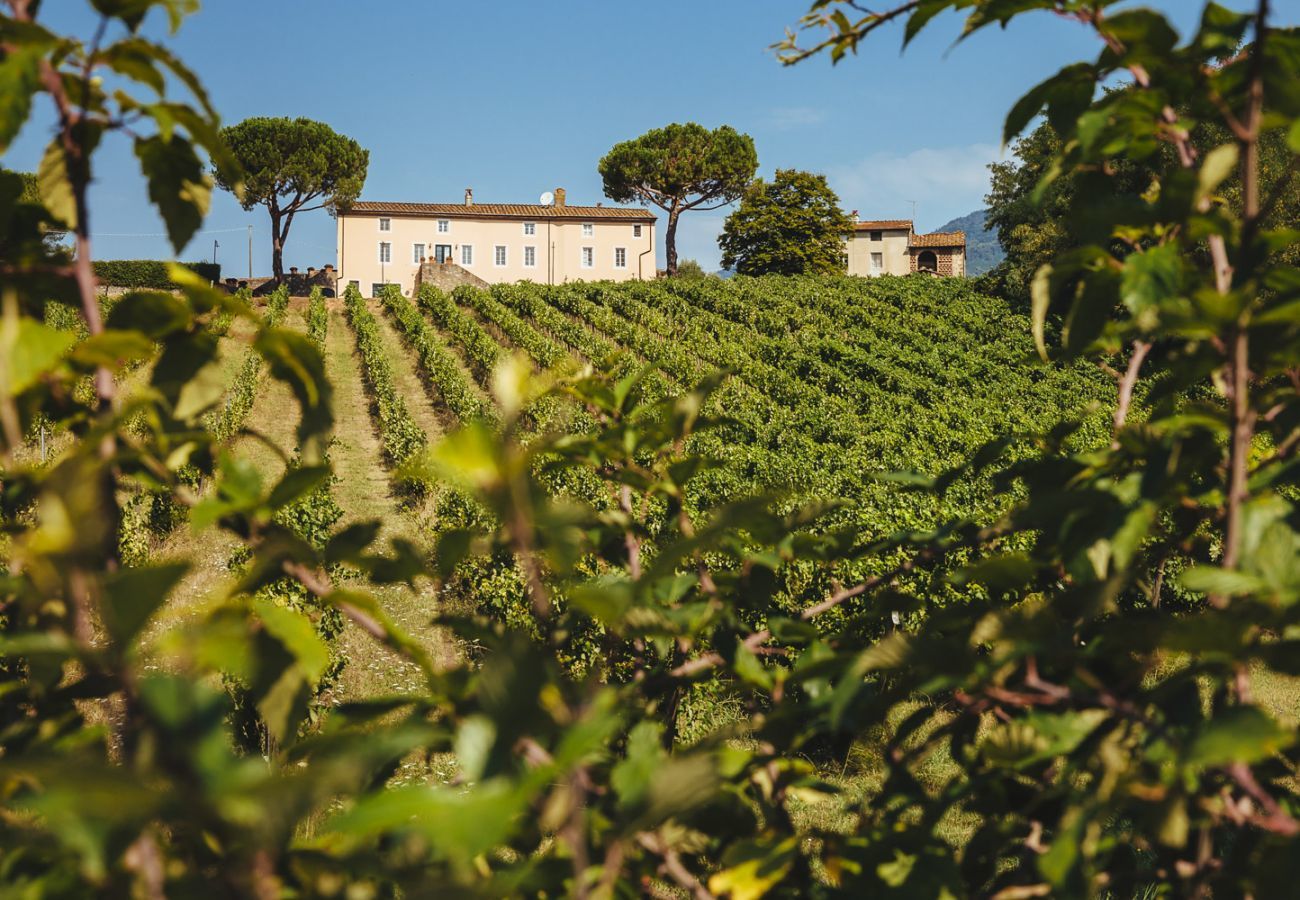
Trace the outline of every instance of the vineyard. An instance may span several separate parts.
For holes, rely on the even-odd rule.
[[[94,0],[85,40],[56,33],[35,2],[0,0],[0,153],[43,120],[54,136],[34,172],[0,172],[0,895],[30,897],[635,897],[748,900],[772,897],[1023,898],[1278,897],[1294,895],[1300,834],[1300,508],[1300,232],[1290,226],[1300,145],[1300,30],[1211,2],[1188,35],[1158,11],[1097,0],[898,0],[882,12],[845,0],[819,0],[774,49],[783,63],[857,55],[877,30],[905,22],[905,37],[964,12],[963,36],[1050,6],[1095,38],[1097,58],[1068,64],[1017,101],[1002,129],[1041,227],[1007,257],[1028,280],[1028,296],[988,297],[966,279],[812,276],[716,279],[675,269],[676,214],[729,198],[752,210],[763,187],[749,136],[677,122],[617,145],[597,165],[607,198],[653,202],[667,210],[665,279],[359,294],[222,291],[190,267],[125,261],[140,289],[99,296],[91,178],[117,181],[114,159],[135,158],[177,255],[202,231],[215,185],[270,213],[275,272],[295,211],[346,207],[364,187],[370,151],[321,122],[256,117],[225,128],[201,81],[144,20],[156,8],[176,30],[194,3]],[[1060,142],[1013,141],[1037,121]],[[133,144],[134,154],[96,155],[107,141]],[[782,241],[810,243],[803,215]]]
[[[749,497],[764,496],[790,510],[813,501],[827,505],[816,527],[822,534],[843,531],[862,544],[965,516],[991,522],[1016,489],[963,474],[942,495],[907,491],[907,481],[941,476],[973,447],[1087,410],[1089,417],[1071,439],[1083,447],[1106,440],[1113,389],[1093,367],[1042,365],[1034,355],[1027,322],[963,282],[908,279],[736,279],[729,281],[500,286],[444,294],[428,286],[414,299],[392,291],[370,302],[351,290],[338,302],[315,295],[307,302],[274,293],[262,314],[267,323],[303,333],[322,348],[335,395],[334,479],[283,515],[303,538],[320,547],[333,524],[377,517],[414,557],[437,558],[440,541],[491,519],[476,502],[417,463],[445,434],[473,421],[498,430],[504,417],[494,397],[493,375],[509,357],[536,375],[571,379],[589,368],[625,380],[646,404],[664,400],[719,372],[726,374],[704,410],[718,425],[692,436],[690,451],[712,463],[690,482],[686,505],[693,517]],[[529,624],[524,586],[510,553],[461,561],[436,593],[395,588],[386,593],[394,614],[408,629],[425,634],[434,655],[453,652],[426,623],[435,607],[483,611],[515,626]],[[227,444],[247,426],[289,447],[299,412],[290,393],[266,377],[260,356],[243,347],[244,334],[223,321],[214,329],[226,350],[224,400],[210,417],[212,434]],[[122,543],[134,560],[195,551],[176,514],[149,516],[147,508],[128,517]],[[549,393],[529,404],[522,418],[524,443],[545,432],[588,433],[596,426],[590,408]],[[797,609],[838,581],[866,577],[891,562],[880,557],[843,564],[839,569],[793,568],[780,588],[783,604]],[[378,685],[400,690],[406,670],[395,660],[335,651],[344,696]],[[541,471],[549,490],[610,510],[620,501],[601,480],[584,470]],[[264,480],[280,477],[286,464],[258,442],[243,437],[235,446]],[[933,571],[908,591],[940,605],[963,591]],[[590,635],[575,635],[565,650],[571,664],[584,669],[597,651]],[[240,560],[200,547],[199,555],[213,561],[207,577],[234,577]]]

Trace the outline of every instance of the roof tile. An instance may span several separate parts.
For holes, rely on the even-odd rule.
[[[945,232],[926,234],[913,234],[910,243],[910,247],[933,247],[937,248],[960,247],[966,247],[966,236],[964,232],[958,231],[956,232]]]
[[[911,232],[913,224],[911,220],[867,220],[854,223],[854,229],[858,231],[875,230],[894,230],[905,229]]]
[[[612,219],[653,222],[656,217],[647,208],[604,206],[546,206],[531,204],[476,203],[472,205],[457,204],[357,201],[343,215],[439,216],[469,218],[575,219]]]

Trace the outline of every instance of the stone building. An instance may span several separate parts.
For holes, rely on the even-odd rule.
[[[855,221],[853,234],[847,241],[848,273],[861,276],[902,275],[921,272],[942,276],[965,275],[965,232],[916,234],[911,220],[867,220]]]
[[[940,232],[925,234],[912,234],[908,247],[910,272],[925,272],[942,276],[960,276],[966,274],[965,261],[966,243],[965,232]]]

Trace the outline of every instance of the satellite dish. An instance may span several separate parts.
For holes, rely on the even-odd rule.
[[[549,206],[553,204],[555,197],[552,191],[545,191],[540,198],[540,204],[544,206]]]

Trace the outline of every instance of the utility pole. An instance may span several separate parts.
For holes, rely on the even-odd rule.
[[[915,224],[917,200],[914,200],[909,201],[912,206],[912,220]]]
[[[253,227],[250,223],[248,227],[248,277],[251,282],[252,276],[253,278],[251,260],[253,237]]]
[[[214,267],[217,262],[217,253],[219,246],[219,241],[214,238],[213,261]]]

